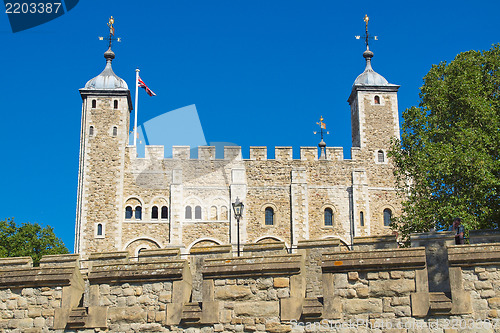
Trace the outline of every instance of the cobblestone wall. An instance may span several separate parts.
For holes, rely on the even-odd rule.
[[[343,332],[347,327],[368,332],[388,332],[396,326],[398,332],[459,332],[493,332],[500,322],[500,244],[448,246],[449,284],[451,292],[430,292],[425,247],[399,249],[386,245],[381,249],[374,243],[371,250],[348,251],[337,241],[302,241],[298,254],[285,254],[282,243],[252,244],[250,256],[232,257],[229,246],[199,247],[187,262],[179,256],[179,249],[147,250],[137,259],[128,259],[126,252],[95,254],[87,274],[81,275],[75,255],[53,256],[43,259],[41,268],[31,267],[31,261],[25,258],[0,259],[0,330],[4,332],[96,332],[105,330],[115,332],[292,332]],[[369,239],[362,239],[363,246],[369,248]],[[425,246],[427,237],[420,237]]]

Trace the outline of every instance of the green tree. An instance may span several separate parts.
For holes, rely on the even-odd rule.
[[[54,235],[53,228],[49,226],[43,227],[38,224],[24,223],[19,226],[17,226],[13,219],[7,219],[0,222],[0,257],[10,257],[31,256],[35,265],[37,265],[43,255],[62,254],[68,253],[68,250],[60,239]]]
[[[500,44],[496,44],[488,51],[470,51],[458,54],[454,60],[449,63],[443,62],[438,65],[434,65],[424,79],[424,83],[420,90],[420,103],[418,107],[411,107],[403,113],[401,140],[395,140],[390,154],[394,160],[396,176],[399,188],[404,196],[403,213],[392,225],[406,238],[412,232],[427,231],[432,228],[442,230],[451,224],[454,217],[461,217],[467,230],[486,228],[498,228],[500,221],[500,165],[499,156],[500,134]]]

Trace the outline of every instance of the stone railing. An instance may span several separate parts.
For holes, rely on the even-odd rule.
[[[139,258],[129,258],[128,252],[95,253],[81,270],[78,255],[44,256],[39,267],[33,267],[31,258],[3,258],[0,263],[0,331],[48,332],[70,330],[92,332],[100,330],[116,331],[195,332],[304,332],[300,325],[341,325],[348,322],[369,323],[388,321],[393,325],[411,323],[423,328],[450,316],[457,320],[494,321],[500,314],[500,244],[488,243],[473,245],[449,245],[450,236],[447,232],[416,235],[411,239],[417,247],[402,249],[395,248],[391,237],[386,239],[380,249],[367,238],[357,240],[358,249],[351,251],[339,240],[300,241],[295,254],[288,254],[282,243],[264,244],[246,244],[242,257],[234,257],[230,246],[220,246],[193,248],[189,257],[181,256],[178,248],[141,251]],[[431,271],[429,264],[444,266]],[[483,234],[483,239],[496,239]],[[433,282],[434,275],[440,276]]]

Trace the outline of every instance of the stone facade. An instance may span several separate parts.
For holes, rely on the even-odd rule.
[[[384,210],[390,215],[400,215],[401,204],[394,187],[393,165],[387,155],[391,138],[399,136],[397,97],[398,86],[384,83],[370,84],[357,78],[348,101],[351,107],[353,144],[351,159],[344,159],[343,148],[326,147],[325,153],[318,154],[318,147],[300,147],[300,159],[293,159],[292,147],[275,147],[275,159],[268,159],[268,147],[250,147],[249,158],[243,158],[240,147],[225,147],[223,159],[215,159],[215,147],[199,147],[197,159],[190,159],[190,146],[172,146],[172,158],[164,158],[165,148],[161,146],[146,146],[144,158],[137,158],[136,147],[128,145],[128,139],[131,105],[130,94],[121,82],[120,88],[98,89],[87,86],[80,90],[83,101],[80,164],[75,249],[83,258],[96,251],[129,251],[131,256],[137,256],[140,250],[180,246],[183,253],[187,253],[200,242],[216,245],[229,244],[236,248],[238,224],[231,208],[237,197],[246,205],[239,226],[241,244],[272,240],[285,243],[287,248],[294,248],[303,240],[334,238],[351,247],[353,237],[391,234],[391,230],[384,221]],[[363,74],[374,72],[368,66]]]
[[[297,253],[288,254],[283,243],[245,244],[244,256],[232,257],[231,245],[196,247],[186,259],[179,248],[144,250],[136,257],[130,257],[128,252],[93,253],[86,263],[79,262],[79,255],[44,256],[39,267],[32,267],[31,258],[0,258],[0,331],[5,332],[168,332],[204,333],[221,332],[293,332],[498,332],[500,323],[500,243],[483,244],[476,240],[474,245],[449,245],[450,232],[413,236],[415,248],[398,249],[395,237],[354,238],[359,249],[349,250],[337,239],[314,241],[299,241]],[[436,272],[428,269],[433,262],[446,262],[447,266],[439,268],[447,274],[438,274],[439,283],[432,281]],[[440,245],[445,251],[434,251]],[[493,238],[500,240],[496,232]]]

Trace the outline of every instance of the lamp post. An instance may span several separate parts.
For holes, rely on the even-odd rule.
[[[244,204],[240,201],[238,197],[237,197],[235,202],[233,203],[232,204],[235,217],[237,220],[237,252],[238,258],[240,255],[240,219],[242,215],[244,207]]]

